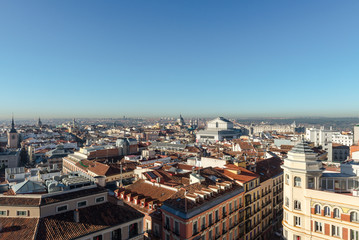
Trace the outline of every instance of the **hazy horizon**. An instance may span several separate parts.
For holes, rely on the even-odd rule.
[[[15,118],[40,118],[120,117],[124,116],[134,117],[177,116],[181,113],[185,116],[213,117],[222,116],[229,118],[248,117],[297,117],[301,116],[346,117],[358,117],[358,101],[353,89],[359,89],[359,31],[355,31],[359,22],[359,2],[352,0],[338,2],[333,0],[303,1],[226,1],[222,2],[209,0],[187,1],[91,1],[23,1],[4,1],[0,3],[0,24],[2,31],[0,69],[1,95],[0,118],[9,119],[14,112]]]

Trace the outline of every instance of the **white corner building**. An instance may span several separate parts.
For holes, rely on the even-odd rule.
[[[341,239],[350,240],[355,240],[359,239],[359,199],[358,195],[359,179],[359,166],[355,164],[341,164],[341,172],[336,172],[324,171],[322,164],[317,158],[316,154],[305,142],[301,142],[294,147],[288,154],[288,158],[284,160],[282,167],[284,170],[284,196],[283,208],[284,212],[283,217],[283,233],[284,239],[293,240]]]

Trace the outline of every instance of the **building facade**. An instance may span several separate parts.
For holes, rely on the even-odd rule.
[[[357,194],[358,181],[357,166],[349,164],[341,164],[341,172],[333,172],[325,171],[320,161],[317,161],[316,155],[304,141],[297,145],[288,153],[288,157],[284,162],[284,197],[283,235],[285,239],[295,240],[314,239],[337,239],[354,240],[359,238],[359,207]]]
[[[196,141],[199,142],[212,142],[223,141],[224,139],[229,140],[238,138],[240,135],[240,130],[238,129],[233,128],[233,123],[230,121],[222,117],[218,117],[218,118],[212,120],[207,123],[207,129],[198,132],[196,136]]]

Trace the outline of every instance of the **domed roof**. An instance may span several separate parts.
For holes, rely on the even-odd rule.
[[[309,153],[315,154],[315,152],[310,148],[306,142],[302,141],[301,142],[294,146],[290,152],[296,153],[311,154]]]

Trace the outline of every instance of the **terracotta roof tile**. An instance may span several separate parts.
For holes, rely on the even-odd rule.
[[[43,218],[40,219],[36,240],[69,240],[111,227],[118,225],[137,219],[142,218],[144,215],[138,212],[126,205],[124,206],[119,206],[108,202],[101,204],[79,209],[79,221],[78,223],[74,221],[74,211],[72,211]]]
[[[1,233],[0,234],[0,238],[3,239],[15,239],[19,240],[26,239],[34,239],[34,237],[38,223],[39,219],[37,218],[16,218],[4,217],[0,217],[0,223],[2,227]]]
[[[0,206],[39,206],[40,204],[40,198],[29,198],[11,197],[7,197],[3,196],[5,197],[0,197]]]

